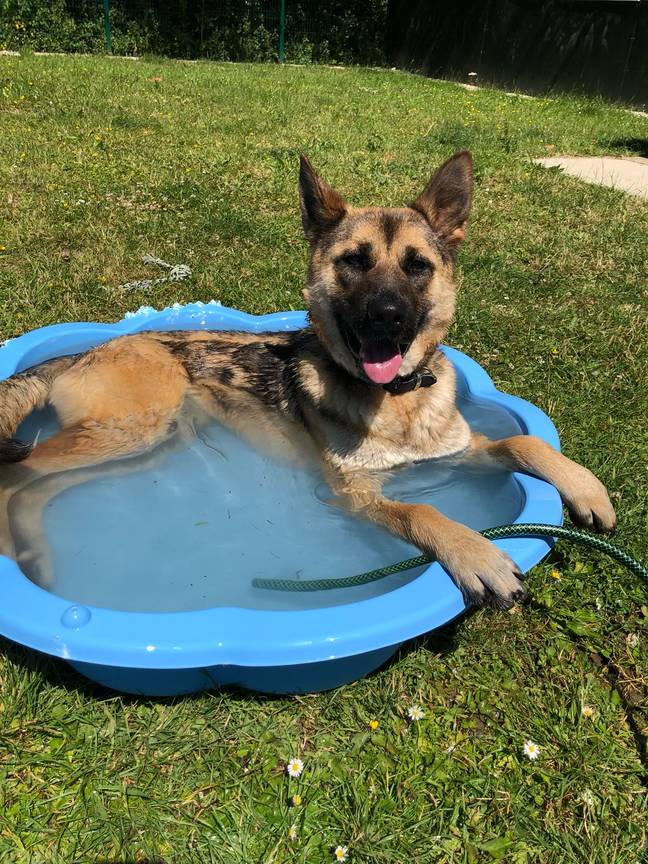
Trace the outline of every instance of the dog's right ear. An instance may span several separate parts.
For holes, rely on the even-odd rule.
[[[347,211],[346,203],[338,193],[317,175],[306,156],[300,155],[300,173],[299,178],[301,214],[304,231],[307,238],[311,244],[315,243],[321,235],[335,226],[343,217]]]

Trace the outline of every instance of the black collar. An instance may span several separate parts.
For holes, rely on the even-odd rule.
[[[413,372],[406,376],[398,376],[388,383],[382,385],[384,390],[393,395],[399,395],[424,387],[428,387],[436,383],[437,379],[435,375],[426,367],[417,372]]]

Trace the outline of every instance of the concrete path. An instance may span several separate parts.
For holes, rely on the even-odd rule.
[[[545,167],[559,167],[566,173],[589,183],[607,186],[620,189],[633,195],[648,198],[648,159],[639,156],[623,158],[607,157],[553,157],[537,159],[533,161]]]

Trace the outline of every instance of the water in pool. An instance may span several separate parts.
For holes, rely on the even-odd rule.
[[[120,473],[111,468],[54,496],[44,509],[44,525],[51,564],[51,581],[43,587],[65,598],[89,605],[132,611],[187,611],[222,605],[269,609],[308,608],[349,603],[389,591],[416,577],[420,571],[411,571],[355,588],[332,591],[288,593],[253,587],[255,578],[300,579],[304,580],[348,576],[419,554],[413,547],[327,503],[328,490],[317,474],[276,462],[253,449],[217,423],[210,423],[182,447],[170,447],[153,460],[140,460],[136,470]],[[510,473],[442,460],[414,464],[393,472],[385,488],[389,497],[432,504],[449,516],[477,529],[514,521],[522,507],[522,492]],[[493,438],[521,431],[510,414],[493,404],[461,397],[459,407],[472,427]],[[33,547],[32,522],[35,490],[18,495],[11,512],[19,553]],[[21,435],[32,441],[39,428],[44,436],[55,429],[54,417],[38,411],[22,426]]]

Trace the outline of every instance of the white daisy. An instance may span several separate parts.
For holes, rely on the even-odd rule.
[[[537,759],[539,755],[540,751],[540,747],[535,743],[529,740],[524,743],[524,754],[532,761]]]
[[[346,846],[338,845],[334,851],[334,856],[336,861],[342,862],[346,862],[348,858],[348,847]]]
[[[297,827],[295,823],[294,823],[289,827],[288,832],[288,837],[290,841],[295,841],[297,838],[298,834]]]
[[[421,720],[425,715],[425,711],[418,705],[411,705],[407,710],[407,714],[410,721],[416,722]]]
[[[581,714],[584,718],[588,719],[592,718],[594,714],[594,710],[591,706],[587,705],[583,705],[581,709]]]
[[[302,760],[298,758],[292,758],[287,762],[286,770],[289,776],[294,778],[298,778],[302,774],[304,766]]]

